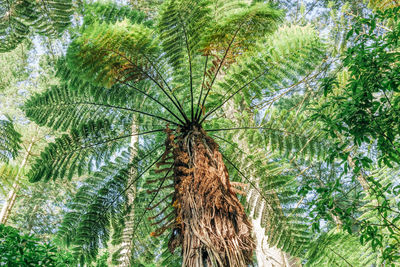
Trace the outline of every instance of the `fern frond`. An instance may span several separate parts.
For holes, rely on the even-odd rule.
[[[2,161],[7,162],[9,159],[14,158],[18,155],[18,151],[20,150],[21,136],[15,129],[13,124],[12,121],[8,120],[0,120],[0,161]]]
[[[369,0],[368,2],[370,7],[374,8],[372,9],[382,10],[382,11],[393,8],[398,7],[400,6],[400,4],[398,1],[392,0]]]
[[[30,32],[48,36],[55,36],[62,32],[70,23],[70,18],[73,12],[72,1],[70,0],[48,0],[36,1],[24,0],[20,1],[10,0],[0,0],[0,53],[9,51],[13,49],[26,38]]]
[[[146,18],[144,13],[124,5],[119,5],[113,2],[109,1],[104,2],[84,3],[83,27],[93,24],[97,21],[100,21],[108,23],[113,23],[120,22],[124,20],[129,20],[133,24],[143,24],[147,26],[151,26],[152,22]]]
[[[147,116],[154,121],[165,121],[174,124],[175,122],[169,120],[132,107],[141,105],[137,104],[143,102],[143,94],[138,93],[125,87],[115,86],[109,89],[98,87],[82,82],[78,79],[79,88],[75,88],[71,85],[54,86],[49,90],[41,94],[36,95],[26,102],[24,108],[27,115],[40,125],[45,125],[56,130],[66,131],[66,130],[91,120],[99,120],[111,118],[110,124],[116,123],[128,127],[133,114]],[[142,110],[146,107],[142,105]]]
[[[80,177],[86,170],[90,173],[93,168],[99,167],[103,160],[111,157],[122,145],[127,144],[129,138],[133,134],[126,128],[119,129],[111,125],[109,121],[99,120],[101,121],[90,121],[86,124],[82,124],[77,128],[72,128],[69,134],[65,134],[58,138],[52,143],[41,153],[40,158],[36,160],[31,170],[28,175],[31,181],[46,180],[67,177],[69,180],[77,172]],[[137,135],[162,132],[164,129],[147,132],[139,133]]]
[[[273,96],[275,92],[291,84],[296,81],[308,71],[313,71],[316,66],[321,62],[323,54],[323,44],[314,30],[308,26],[301,27],[295,26],[288,27],[283,26],[265,43],[258,44],[264,48],[256,50],[257,52],[250,53],[228,71],[224,79],[218,83],[218,87],[213,93],[205,107],[208,112],[204,117],[203,121],[232,99],[238,104],[244,101],[251,106],[255,100],[259,100]]]
[[[258,3],[250,6],[244,5],[239,9],[235,9],[229,12],[225,12],[223,17],[216,21],[216,25],[213,25],[202,41],[202,45],[205,53],[214,53],[219,50],[222,54],[230,52],[226,50],[232,49],[229,55],[225,55],[231,57],[238,53],[243,53],[245,52],[255,45],[255,40],[263,39],[270,33],[275,31],[281,19],[282,12],[272,8],[268,5],[262,3]]]
[[[42,1],[37,1],[35,8],[36,12],[38,15],[38,19],[34,21],[30,26],[34,28],[34,32],[42,35],[51,36],[56,36],[69,26],[71,17],[74,11],[73,9],[73,5],[71,0],[44,0]]]
[[[85,76],[82,77],[100,86],[105,86],[109,87],[114,84],[119,80],[126,81],[154,78],[149,69],[149,63],[145,57],[153,57],[157,52],[156,44],[152,36],[151,30],[140,24],[131,24],[127,20],[110,25],[105,23],[101,24],[95,23],[84,30],[83,35],[75,40],[70,46],[68,50],[67,57],[70,68]],[[84,53],[85,57],[81,57]]]
[[[326,154],[329,148],[328,142],[320,132],[317,126],[306,120],[303,114],[298,114],[284,110],[273,110],[266,113],[265,118],[260,121],[260,125],[249,124],[248,113],[244,111],[237,119],[241,122],[239,126],[234,124],[228,119],[215,119],[207,124],[207,131],[215,133],[229,140],[239,140],[246,138],[249,148],[258,147],[261,143],[267,151],[275,152],[278,155],[288,158],[292,160],[297,159],[320,159]]]
[[[92,25],[85,30],[82,36],[75,40],[70,46],[68,50],[67,56],[69,67],[86,80],[90,81],[96,85],[109,87],[114,84],[121,83],[127,86],[136,87],[128,83],[135,83],[146,80],[151,81],[157,89],[157,93],[161,92],[177,110],[171,110],[163,105],[169,112],[175,116],[180,113],[185,120],[188,121],[182,107],[174,95],[172,91],[156,66],[158,61],[159,50],[157,45],[157,41],[153,36],[151,30],[140,24],[131,24],[127,21],[123,21],[112,25],[106,24],[96,24]],[[165,84],[168,88],[169,92],[163,88]]]
[[[371,266],[377,264],[377,254],[368,246],[364,246],[360,244],[358,237],[351,235],[341,231],[330,231],[330,232],[323,234],[310,244],[310,248],[305,256],[306,262],[305,266],[352,266],[356,267],[367,266]]]
[[[198,53],[199,48],[199,43],[206,28],[209,24],[211,19],[210,15],[211,11],[210,6],[212,1],[204,0],[196,1],[192,0],[188,1],[175,0],[171,0],[165,2],[160,13],[160,17],[158,25],[158,29],[160,33],[160,38],[162,41],[162,46],[171,65],[175,70],[179,71],[183,63],[186,67],[192,63],[187,61],[193,60],[195,53]]]
[[[122,229],[124,224],[124,217],[128,211],[125,206],[126,198],[126,190],[135,184],[129,182],[131,173],[130,169],[140,163],[142,170],[134,179],[135,183],[139,179],[158,161],[148,157],[160,154],[159,145],[156,149],[141,150],[136,160],[131,161],[129,152],[124,152],[112,162],[107,164],[88,178],[81,187],[72,201],[69,205],[70,210],[65,217],[61,226],[58,232],[58,236],[66,245],[72,245],[76,255],[85,258],[85,262],[90,262],[96,258],[99,248],[106,247],[110,237],[110,233],[113,228],[117,231]],[[119,241],[113,241],[114,244]]]
[[[8,164],[1,164],[0,167],[0,194],[4,196],[6,196],[9,191],[10,187],[11,189],[13,184],[20,170],[16,167]]]
[[[293,256],[300,255],[306,249],[311,236],[308,230],[309,223],[305,213],[295,205],[300,200],[295,195],[295,191],[296,185],[295,176],[283,174],[283,172],[287,166],[281,162],[280,164],[266,160],[264,152],[243,152],[235,145],[230,144],[224,148],[224,157],[231,174],[244,183],[248,184],[247,195],[247,206],[250,213],[253,218],[261,218],[261,225],[265,230],[265,234],[269,245],[278,247],[282,249]]]

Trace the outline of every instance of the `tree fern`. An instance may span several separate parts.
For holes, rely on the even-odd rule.
[[[137,117],[140,136],[146,134],[146,141],[140,149],[147,151],[152,148],[147,144],[160,145],[164,151],[160,158],[153,159],[158,168],[148,182],[147,207],[136,223],[141,228],[143,217],[149,215],[155,228],[152,235],[165,237],[170,251],[182,250],[182,265],[198,264],[243,265],[251,263],[254,244],[250,234],[251,226],[237,195],[241,190],[229,182],[229,173],[223,159],[224,149],[210,135],[213,131],[224,130],[212,128],[213,121],[219,110],[230,100],[239,95],[250,96],[260,93],[261,85],[255,83],[272,69],[272,55],[262,46],[268,44],[267,35],[274,31],[280,18],[280,12],[265,4],[249,5],[243,2],[236,5],[225,5],[220,9],[214,2],[202,1],[167,1],[163,6],[155,33],[144,24],[133,23],[126,20],[109,23],[94,23],[84,28],[68,49],[66,60],[71,75],[64,71],[67,85],[35,97],[26,105],[27,114],[40,124],[68,131],[45,150],[28,175],[33,180],[57,178],[79,170],[97,168],[103,163],[109,165],[113,157],[126,149],[128,143],[122,141],[131,135],[127,124],[134,113]],[[295,215],[300,214],[300,210],[285,214],[284,208],[294,201],[290,196],[290,191],[280,191],[283,184],[293,189],[293,177],[284,174],[276,176],[275,182],[259,184],[272,197],[267,208],[276,215],[265,221],[271,242],[294,253],[300,251],[292,244],[301,244],[307,235]],[[111,216],[100,213],[112,200],[113,186],[97,194],[96,205],[84,204],[95,210],[96,222],[85,215],[76,236],[77,253],[92,259],[97,252],[98,244],[105,245],[104,241],[97,239],[94,232],[86,234],[90,225],[101,238],[108,239]],[[242,173],[244,165],[232,163],[239,169],[228,167],[231,172]],[[314,38],[304,46],[320,47],[318,39]],[[294,76],[299,72],[285,72],[281,67],[280,74],[287,77]],[[264,169],[253,163],[254,172],[260,174]],[[280,225],[275,224],[278,218],[290,218]],[[231,232],[230,237],[223,235],[223,228]],[[78,114],[83,114],[83,120],[72,119]],[[85,86],[81,87],[78,80],[85,80]],[[139,190],[147,187],[139,183]],[[211,231],[212,225],[220,230]],[[46,108],[49,103],[56,108]],[[123,190],[124,186],[118,186],[118,191]],[[299,230],[297,237],[293,229]],[[286,233],[291,238],[283,238]],[[257,159],[249,157],[248,161]]]

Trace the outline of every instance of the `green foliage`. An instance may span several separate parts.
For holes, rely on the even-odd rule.
[[[118,5],[110,1],[103,2],[85,3],[84,7],[83,22],[83,27],[93,24],[99,21],[110,23],[115,23],[118,21],[122,21],[126,19],[133,23],[143,23],[148,26],[149,26],[153,23],[149,20],[147,20],[145,14],[134,9],[129,8],[128,6],[124,6]]]
[[[14,86],[15,83],[27,77],[28,73],[26,67],[28,63],[26,58],[28,58],[27,53],[30,46],[23,43],[17,48],[10,52],[0,54],[0,60],[1,64],[0,69],[0,92],[4,91],[10,87]]]
[[[74,43],[69,48],[68,53],[69,65],[80,69],[82,74],[92,82],[97,85],[101,85],[109,87],[118,81],[126,82],[132,80],[139,80],[147,77],[148,73],[149,63],[147,57],[152,58],[157,52],[157,48],[154,43],[154,39],[152,38],[150,29],[140,24],[130,24],[127,20],[110,25],[105,23],[101,24],[96,23],[90,26],[84,32],[82,36],[76,39]],[[85,54],[85,60],[82,61],[81,55]],[[144,53],[147,58],[142,58]]]
[[[31,235],[21,235],[17,229],[0,224],[0,264],[7,266],[75,266],[75,260],[70,254],[57,251],[57,248],[53,244],[42,242],[37,238]]]
[[[144,166],[139,168],[140,173],[133,177],[134,182],[141,178],[155,163],[153,159],[159,151],[153,149],[149,151],[141,151],[142,154],[138,155],[137,160],[130,162],[130,153],[124,152],[112,163],[108,164],[85,180],[84,184],[80,187],[74,198],[68,206],[69,210],[58,232],[58,237],[64,241],[68,245],[73,245],[73,249],[76,256],[86,258],[86,262],[93,261],[96,257],[100,248],[107,247],[107,243],[110,238],[112,229],[114,229],[114,244],[119,244],[118,238],[125,223],[124,218],[130,209],[123,204],[126,202],[126,191],[135,184],[130,181],[131,169],[139,164]],[[135,228],[135,223],[130,225]]]
[[[383,0],[372,0],[368,1],[370,6],[374,8],[374,9],[383,10],[389,9],[400,6],[400,3],[396,2],[397,1]]]
[[[316,240],[312,243],[310,248],[307,253],[306,257],[308,260],[304,266],[361,266],[369,266],[377,264],[377,256],[369,246],[364,246],[360,245],[358,238],[342,231],[333,231],[333,230],[328,233],[324,233]]]
[[[64,30],[70,23],[70,17],[73,13],[72,0],[52,0],[34,1],[24,0],[20,1],[12,0],[2,0],[0,3],[0,53],[9,51],[13,49],[27,37],[31,33],[49,36],[56,36]]]
[[[85,262],[94,260],[100,250],[106,247],[111,235],[116,245],[121,239],[121,230],[125,225],[124,216],[127,212],[125,192],[128,188],[129,168],[136,165],[139,175],[135,180],[136,189],[134,234],[148,237],[154,226],[145,220],[147,216],[160,220],[173,209],[170,204],[171,186],[163,175],[150,172],[150,168],[159,160],[155,157],[143,160],[145,155],[157,147],[164,148],[165,135],[162,131],[169,125],[173,131],[186,130],[195,125],[201,125],[212,135],[219,131],[228,142],[236,142],[235,135],[235,126],[244,132],[251,148],[256,148],[255,154],[237,153],[237,146],[221,139],[221,149],[232,164],[226,164],[236,180],[251,183],[252,197],[248,206],[255,216],[262,215],[262,224],[268,236],[268,242],[296,255],[302,255],[310,238],[308,230],[309,223],[301,207],[294,208],[299,199],[296,195],[296,174],[284,173],[284,169],[271,159],[265,160],[265,151],[273,150],[277,159],[288,155],[298,159],[303,152],[313,158],[324,148],[312,125],[299,123],[304,118],[292,112],[272,114],[258,125],[249,125],[250,114],[244,111],[236,126],[215,118],[222,113],[222,107],[235,99],[237,104],[250,106],[254,101],[273,94],[313,70],[322,57],[324,47],[312,27],[281,27],[276,35],[269,36],[276,30],[282,13],[263,3],[251,5],[229,1],[167,1],[163,6],[155,31],[140,21],[117,19],[100,23],[90,17],[67,50],[66,59],[59,62],[59,76],[62,80],[60,85],[30,99],[25,106],[26,115],[39,124],[48,126],[58,131],[67,131],[45,149],[28,174],[32,181],[61,178],[88,173],[89,178],[83,183],[76,197],[70,204],[68,213],[60,230],[60,237],[73,246],[76,254]],[[164,266],[179,264],[178,255],[169,256],[166,249],[168,233],[161,234],[164,247],[158,241],[140,238],[134,241],[133,256],[143,265],[152,263],[154,251],[159,253]],[[127,153],[128,139],[133,135],[146,135],[139,139],[138,157],[131,164]],[[138,133],[130,133],[134,116],[137,120]],[[94,9],[96,13],[104,9]],[[246,101],[239,101],[244,96]]]
[[[7,164],[1,164],[0,167],[0,194],[4,196],[6,196],[10,188],[12,188],[13,183],[18,174],[19,170],[14,166]]]
[[[359,218],[360,230],[360,240],[361,244],[368,244],[376,251],[380,251],[380,257],[379,259],[382,264],[394,264],[398,265],[400,262],[400,256],[398,252],[400,247],[399,237],[400,235],[400,212],[399,208],[400,202],[399,198],[398,171],[391,171],[385,168],[373,171],[365,178],[369,186],[367,193],[363,200],[364,204],[361,209],[362,213]]]
[[[127,139],[132,134],[114,128],[108,121],[98,120],[82,124],[71,130],[69,134],[64,134],[53,142],[41,153],[40,158],[36,161],[28,175],[31,181],[38,181],[42,179],[46,181],[50,179],[55,179],[61,177],[66,177],[70,180],[76,172],[81,176],[86,170],[90,173],[93,168],[99,166],[104,158],[108,158],[118,149],[121,144],[115,141]]]
[[[0,120],[0,161],[4,161],[6,162],[10,159],[16,157],[20,148],[21,136],[15,129],[12,121],[8,120]]]
[[[204,109],[208,110],[225,99],[230,93],[237,104],[258,105],[262,104],[267,101],[273,99],[275,95],[279,96],[301,77],[312,72],[322,59],[324,52],[324,46],[313,27],[307,26],[302,27],[296,26],[282,26],[265,42],[258,43],[259,48],[254,52],[250,53],[239,62],[237,66],[230,69],[223,80],[218,83],[219,90],[210,95],[209,106]],[[253,80],[247,80],[243,77],[253,77]]]
[[[338,80],[335,76],[325,79],[323,85],[325,89],[326,101],[316,112],[311,119],[319,119],[324,122],[326,131],[333,137],[346,138],[358,146],[367,145],[376,143],[378,152],[378,163],[389,166],[400,162],[399,135],[399,96],[400,84],[399,80],[400,66],[399,42],[400,32],[400,6],[359,20],[347,34],[347,39],[357,35],[354,43],[347,51],[343,63],[350,73],[349,78],[345,86],[334,91],[338,84]],[[393,20],[393,29],[382,33],[381,29],[377,28],[377,24],[388,19]],[[368,167],[371,162],[366,156],[355,160],[357,167]],[[335,156],[347,157],[339,152]]]
[[[332,262],[350,261],[353,266],[365,266],[353,259],[351,251],[356,250],[367,251],[368,257],[361,257],[367,261],[374,260],[375,264],[398,264],[399,259],[398,250],[399,222],[398,197],[398,170],[380,169],[374,166],[368,171],[364,170],[360,173],[345,175],[343,168],[339,163],[332,166],[319,162],[316,167],[304,173],[299,193],[307,198],[306,207],[313,222],[312,229],[320,234],[322,240],[316,240],[317,243],[312,243],[307,258],[311,263],[332,261]],[[322,242],[334,253],[326,252],[320,253],[318,242]],[[332,233],[333,228],[340,228],[343,232],[340,236],[335,234],[334,241],[329,237]],[[331,233],[326,233],[331,228]],[[340,241],[343,237],[346,241]]]

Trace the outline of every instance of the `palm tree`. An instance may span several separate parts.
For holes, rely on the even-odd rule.
[[[221,153],[220,146],[209,133],[239,130],[270,132],[276,130],[279,141],[282,131],[273,127],[251,126],[242,121],[237,125],[220,117],[227,104],[249,105],[255,98],[268,93],[268,86],[294,74],[284,70],[282,65],[272,63],[279,55],[279,44],[269,47],[268,35],[277,29],[282,13],[267,4],[259,3],[247,4],[240,1],[171,0],[164,3],[155,27],[136,17],[110,23],[96,23],[83,27],[82,33],[69,45],[66,60],[60,62],[61,85],[33,98],[26,103],[25,109],[29,117],[39,124],[67,132],[47,147],[30,171],[31,181],[46,180],[83,174],[85,169],[98,170],[78,195],[84,205],[75,205],[75,209],[87,211],[79,215],[74,212],[64,223],[60,233],[69,241],[78,240],[74,243],[92,257],[96,255],[101,243],[109,237],[109,225],[124,219],[124,203],[127,199],[126,191],[156,165],[156,170],[146,182],[151,187],[143,197],[148,201],[141,216],[135,219],[138,226],[147,212],[157,229],[150,234],[159,237],[168,231],[168,248],[172,252],[179,247],[183,257],[182,266],[245,266],[251,262],[255,244],[251,235],[252,226],[238,197],[245,186],[242,182],[232,182],[223,158],[233,166],[229,169],[241,175],[245,170],[238,169],[231,160]],[[129,139],[133,136],[140,136],[135,161],[126,155]],[[305,44],[310,55],[318,56],[321,45],[314,37]],[[132,164],[139,166],[136,179],[128,179]],[[275,238],[283,248],[289,239],[280,236]],[[132,134],[131,127],[133,120],[137,120],[137,132]],[[274,192],[273,203],[279,205]],[[273,211],[282,214],[280,208]],[[138,189],[145,188],[142,182]],[[270,224],[270,230],[277,228]]]

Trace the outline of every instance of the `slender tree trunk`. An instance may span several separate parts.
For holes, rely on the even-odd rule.
[[[39,206],[40,205],[36,204],[33,209],[31,213],[30,212],[30,217],[28,223],[27,232],[30,233],[33,227],[34,223],[34,217],[39,208]]]
[[[132,254],[134,235],[134,220],[135,216],[134,211],[134,202],[136,195],[136,185],[132,183],[136,177],[137,171],[136,166],[132,166],[130,170],[129,180],[128,180],[127,184],[132,184],[130,188],[126,191],[127,197],[127,205],[129,212],[125,219],[125,223],[122,236],[122,242],[120,246],[120,253],[119,262],[120,262],[117,266],[125,267],[126,266],[133,266],[132,259]],[[137,133],[137,122],[135,118],[134,118],[132,123],[131,130],[132,135],[130,145],[131,152],[130,156],[130,160],[132,163],[137,154],[138,135],[134,135]]]
[[[259,267],[294,267],[301,266],[300,261],[296,258],[292,257],[278,248],[274,246],[270,246],[267,241],[269,237],[265,235],[265,229],[261,225],[261,214],[257,217],[253,219],[253,215],[254,207],[250,215],[252,226],[253,224],[253,233],[255,238],[256,246],[256,254],[257,262]],[[234,122],[239,120],[235,116],[235,114],[241,114],[240,108],[235,107],[231,100],[224,109],[225,116]],[[243,136],[239,137],[236,137],[235,141],[240,149],[245,152],[250,152],[246,138]],[[251,190],[246,198],[249,201],[251,194],[259,194],[255,190]],[[250,177],[256,185],[258,183],[258,177]],[[259,195],[256,197],[260,197]],[[265,203],[261,204],[264,205]]]
[[[19,184],[21,177],[22,179],[23,171],[24,167],[25,167],[30,156],[35,137],[33,137],[29,145],[25,155],[19,169],[14,182],[11,190],[9,193],[5,203],[0,213],[0,224],[6,224],[7,221],[10,215],[15,203],[17,197],[17,193],[18,193],[20,189],[20,184]]]

